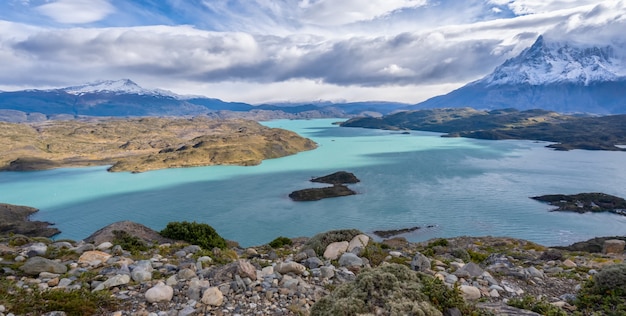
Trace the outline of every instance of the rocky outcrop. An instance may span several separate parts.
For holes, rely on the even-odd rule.
[[[141,224],[129,221],[121,221],[119,222],[115,222],[100,229],[84,239],[85,242],[99,245],[105,242],[112,242],[116,237],[114,232],[118,231],[122,231],[131,236],[136,237],[145,242],[154,243],[160,243],[173,242],[172,240],[161,236],[159,233]]]
[[[553,211],[564,211],[581,213],[592,212],[610,212],[626,216],[626,200],[622,198],[602,193],[579,193],[581,194],[567,195],[560,194],[550,195],[546,195],[531,197],[532,199],[547,203],[556,207]]]
[[[61,232],[57,228],[49,227],[52,224],[48,222],[34,221],[29,221],[29,216],[39,211],[37,208],[0,203],[0,235],[13,234],[19,234],[32,237],[42,236],[43,237],[51,237]]]
[[[340,171],[332,174],[320,177],[314,178],[309,181],[313,182],[324,183],[336,185],[341,184],[353,184],[361,181],[352,173],[344,171]]]
[[[355,195],[357,193],[343,184],[352,184],[357,183],[360,181],[354,174],[344,171],[340,171],[329,175],[312,179],[309,181],[314,182],[332,184],[332,187],[312,188],[294,191],[288,195],[293,201],[315,201],[327,198]]]
[[[295,201],[315,201],[327,198],[339,197],[344,196],[355,195],[356,192],[343,185],[333,185],[332,187],[316,188],[312,188],[300,190],[295,191],[289,194],[290,198]]]
[[[106,241],[86,247],[84,243],[71,241],[54,242],[43,238],[31,239],[22,236],[18,245],[16,237],[0,239],[0,282],[7,288],[29,287],[34,291],[77,291],[102,293],[116,299],[117,305],[103,307],[99,314],[114,315],[147,315],[151,314],[184,315],[216,314],[229,315],[314,315],[328,307],[328,300],[334,300],[347,293],[361,293],[341,290],[351,288],[371,291],[373,299],[348,300],[345,304],[367,304],[383,314],[388,307],[407,312],[404,308],[419,308],[431,315],[465,315],[464,309],[436,307],[424,284],[440,279],[442,288],[458,287],[465,301],[478,303],[480,314],[537,315],[506,305],[506,301],[527,296],[541,299],[564,311],[571,311],[574,298],[583,282],[624,260],[624,253],[589,254],[552,249],[523,240],[491,237],[460,237],[413,243],[394,244],[393,248],[372,241],[368,236],[352,229],[318,234],[322,248],[316,254],[309,242],[316,238],[299,238],[277,250],[265,245],[243,249],[236,246],[219,251],[181,243],[160,243],[140,252],[132,251]],[[16,298],[9,304],[0,301],[0,313],[22,314],[14,311]],[[47,314],[44,304],[38,304],[23,314]],[[334,302],[330,310],[352,307]],[[394,291],[397,295],[374,293],[380,289]]]

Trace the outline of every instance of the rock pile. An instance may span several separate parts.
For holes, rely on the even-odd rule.
[[[390,263],[399,263],[439,279],[451,288],[458,287],[467,302],[481,301],[480,306],[497,314],[516,309],[505,305],[507,299],[529,295],[542,298],[566,311],[574,310],[571,301],[581,284],[604,266],[623,261],[624,253],[584,255],[546,248],[523,240],[490,237],[476,238],[463,237],[420,243],[408,243],[402,247],[392,248],[374,242],[365,234],[351,234],[348,240],[333,241],[325,244],[321,254],[305,244],[306,238],[294,239],[293,245],[278,250],[267,246],[206,250],[197,246],[179,243],[163,243],[138,253],[114,244],[109,240],[96,245],[83,242],[59,241],[12,236],[0,243],[0,277],[16,287],[33,288],[43,291],[87,289],[92,292],[106,291],[120,302],[115,310],[102,310],[103,315],[187,316],[193,315],[308,315],[313,305],[337,286],[354,280],[365,269]],[[0,316],[13,315],[11,301],[0,303]]]

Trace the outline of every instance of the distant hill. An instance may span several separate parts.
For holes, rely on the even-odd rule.
[[[445,95],[434,97],[416,105],[413,109],[460,107],[471,107],[479,109],[490,109],[513,108],[522,110],[539,108],[564,113],[580,113],[615,114],[626,113],[626,68],[619,54],[625,49],[608,45],[602,47],[573,43],[547,42],[541,35],[533,45],[514,58],[508,60],[486,77],[466,85]]]
[[[156,89],[152,90],[143,88],[128,79],[99,81],[82,85],[56,89],[42,90],[26,90],[10,92],[0,92],[0,121],[20,122],[27,121],[39,121],[49,119],[68,119],[85,116],[129,117],[138,116],[185,116],[205,114],[214,117],[242,117],[263,119],[284,118],[348,117],[358,115],[382,115],[408,106],[408,104],[387,102],[335,103],[330,102],[293,104],[288,103],[255,105],[239,102],[226,102],[218,99],[199,96],[182,96],[166,90]],[[236,114],[241,112],[248,112],[244,114]]]
[[[531,110],[519,111],[515,109],[503,109],[486,111],[469,108],[449,108],[445,109],[430,109],[414,111],[406,111],[387,115],[381,118],[353,118],[340,125],[346,127],[357,127],[396,130],[417,130],[446,133],[445,137],[464,137],[493,140],[510,139],[522,139],[546,141],[558,143],[547,146],[560,150],[580,149],[620,151],[624,150],[622,145],[626,145],[626,115],[594,116],[583,116],[565,115],[543,110]]]

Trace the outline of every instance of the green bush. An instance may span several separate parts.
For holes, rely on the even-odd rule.
[[[345,229],[343,230],[335,230],[322,233],[315,235],[304,244],[302,249],[313,249],[317,254],[321,256],[324,252],[329,244],[334,242],[349,241],[356,236],[363,233],[361,231],[354,229]]]
[[[209,225],[200,223],[183,221],[185,222],[171,222],[159,233],[164,237],[172,239],[185,241],[209,250],[214,248],[218,248],[222,249],[226,248],[226,241]]]
[[[109,291],[103,291],[91,292],[87,287],[77,290],[67,291],[61,290],[41,291],[37,287],[25,288],[16,286],[8,281],[4,280],[0,280],[0,300],[9,312],[19,315],[40,315],[54,311],[62,311],[71,316],[76,315],[107,315],[118,309],[118,301],[112,297]]]
[[[626,315],[626,264],[622,264],[612,265],[604,268],[595,275],[594,278],[584,283],[574,302],[580,311],[587,315],[593,312],[598,312],[609,315]]]
[[[129,251],[134,254],[143,251],[147,251],[149,248],[144,242],[137,237],[131,235],[125,231],[115,230],[113,232],[114,238],[111,242],[116,245],[120,245],[123,249]]]
[[[363,270],[354,282],[343,284],[334,289],[332,293],[317,301],[311,309],[311,316],[328,315],[354,315],[367,313],[389,315],[442,315],[442,311],[456,307],[465,315],[478,315],[477,311],[465,304],[458,289],[449,289],[442,281],[411,270],[406,265],[396,264],[384,264],[376,268]]]
[[[269,243],[269,246],[273,248],[280,248],[286,245],[292,245],[292,243],[293,243],[291,239],[283,236],[280,236],[278,237]]]
[[[533,297],[528,295],[521,298],[513,298],[508,301],[508,305],[518,308],[532,311],[538,313],[542,315],[551,316],[567,316],[568,314],[563,310],[556,306],[555,306],[544,300],[538,300]]]

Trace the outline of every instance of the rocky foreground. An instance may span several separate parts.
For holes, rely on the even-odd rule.
[[[0,122],[0,170],[19,171],[81,166],[112,165],[109,171],[122,171],[141,172],[158,169],[215,165],[258,165],[263,159],[277,158],[316,148],[315,143],[290,131],[265,127],[254,121],[240,120],[217,120],[204,117],[188,118],[101,119],[90,121],[51,121],[23,124]]]
[[[268,245],[242,249],[231,241],[226,249],[204,249],[199,246],[164,239],[151,243],[159,234],[137,224],[126,222],[112,228],[101,230],[88,238],[93,243],[32,238],[16,235],[0,239],[0,315],[78,315],[82,314],[113,315],[335,315],[339,313],[354,315],[341,308],[350,308],[350,298],[339,299],[348,286],[359,287],[374,282],[372,292],[388,283],[395,288],[413,285],[391,275],[398,272],[413,280],[439,280],[449,289],[456,289],[473,315],[540,315],[507,305],[512,300],[524,297],[547,303],[565,316],[577,312],[573,302],[583,283],[607,267],[624,261],[624,240],[605,240],[602,253],[586,253],[552,249],[527,241],[509,238],[481,237],[463,237],[433,240],[421,243],[409,243],[401,237],[375,243],[370,237],[355,230],[330,231],[310,238],[279,238]],[[419,309],[425,315],[464,315],[470,312],[446,306],[440,311],[432,301],[408,302],[413,310]],[[79,310],[68,307],[76,297],[63,298],[65,305],[55,305],[45,293],[77,293],[97,301],[92,310],[85,311],[89,304],[81,301]],[[373,292],[356,300],[379,306],[376,315],[421,315],[417,312],[394,312],[395,305],[376,303]],[[27,301],[29,296],[36,297],[36,301]]]

